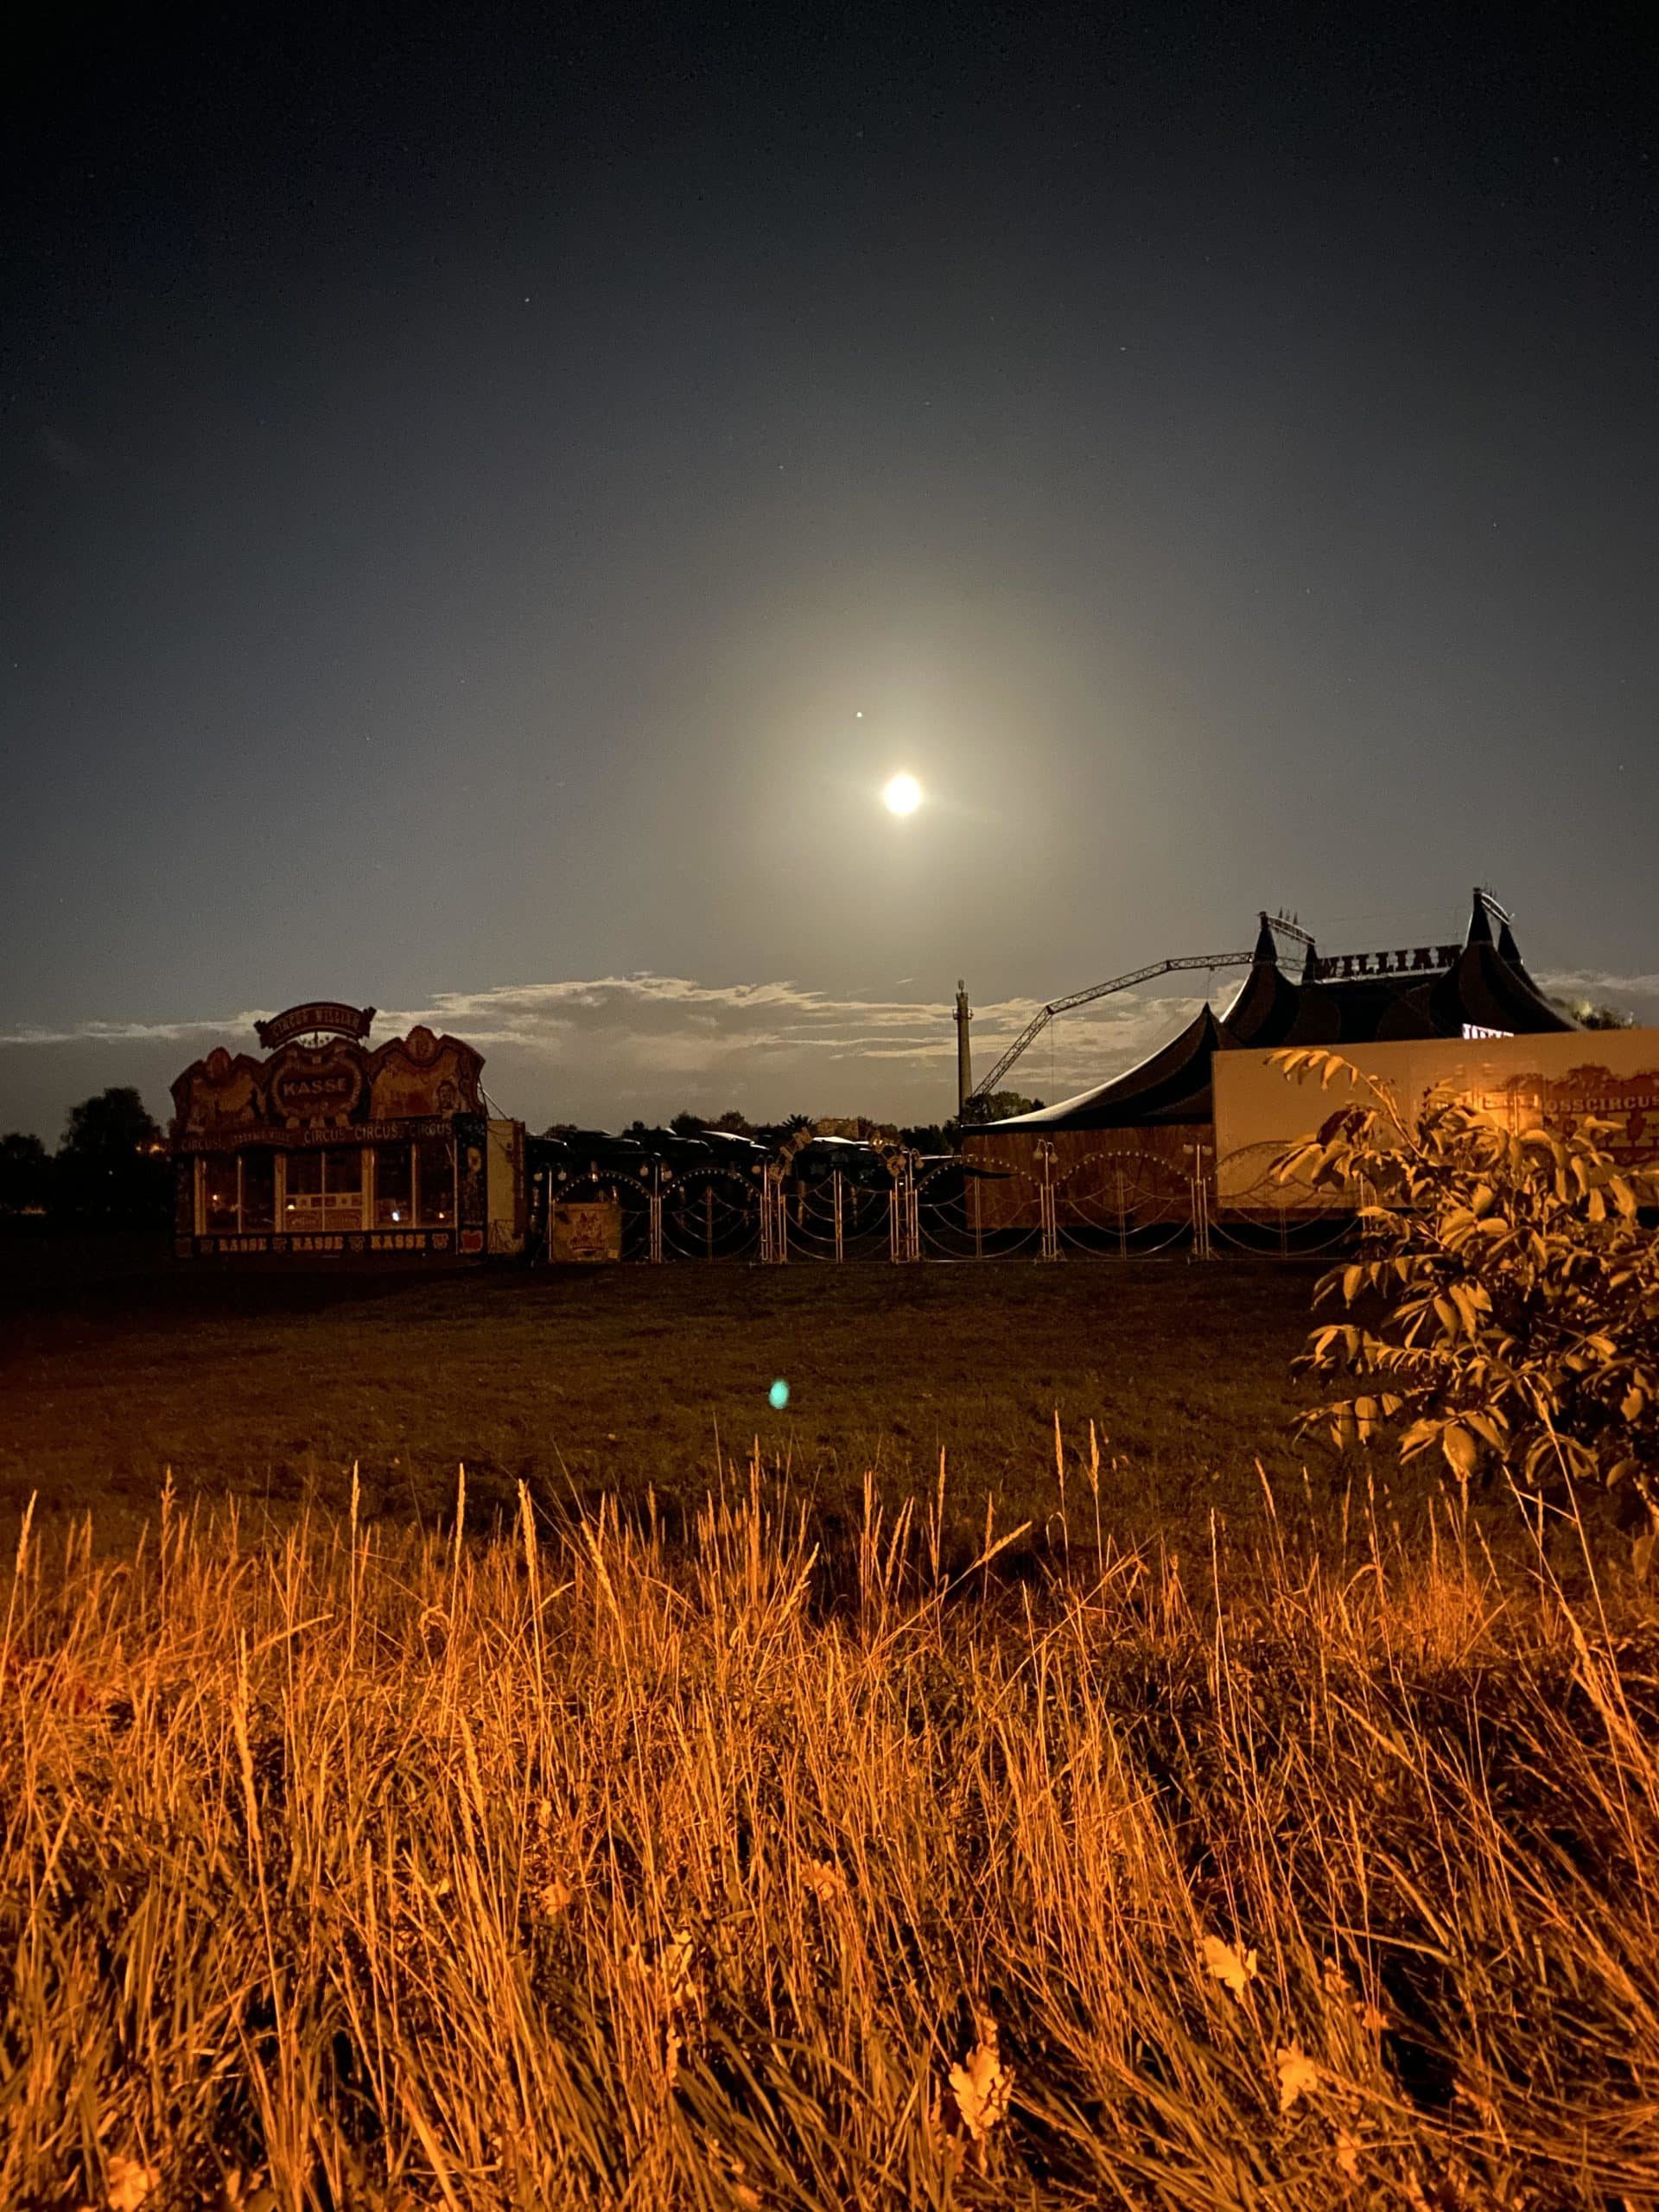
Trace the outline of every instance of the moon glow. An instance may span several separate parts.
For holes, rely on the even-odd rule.
[[[915,778],[907,772],[900,772],[892,777],[884,787],[881,795],[883,803],[890,813],[897,817],[906,817],[913,813],[921,803],[923,796],[921,786]]]

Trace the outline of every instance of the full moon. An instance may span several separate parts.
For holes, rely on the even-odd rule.
[[[883,803],[891,813],[899,817],[909,816],[915,811],[921,803],[923,796],[921,786],[913,776],[906,772],[893,776],[886,785],[881,794]]]

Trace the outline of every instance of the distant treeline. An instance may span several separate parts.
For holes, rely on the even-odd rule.
[[[168,1217],[169,1170],[166,1135],[147,1111],[136,1088],[109,1088],[73,1108],[55,1154],[35,1135],[13,1131],[0,1137],[0,1220],[47,1218],[69,1225],[112,1229],[162,1228]],[[802,1113],[769,1122],[753,1122],[734,1108],[713,1116],[685,1111],[658,1126],[636,1120],[616,1135],[657,1150],[668,1140],[696,1139],[709,1130],[776,1147],[817,1118]],[[906,1145],[924,1154],[956,1151],[960,1127],[953,1121],[903,1127],[899,1133]],[[985,1119],[1031,1110],[1043,1103],[1009,1090],[986,1101]],[[571,1124],[554,1123],[542,1134],[551,1140],[590,1135]]]
[[[164,1134],[147,1112],[137,1089],[111,1088],[73,1108],[55,1154],[35,1135],[13,1131],[0,1137],[0,1218],[46,1217],[83,1227],[160,1228],[168,1217],[169,1169]]]
[[[650,1124],[639,1119],[611,1134],[637,1143],[648,1150],[661,1150],[670,1141],[694,1140],[709,1132],[747,1139],[773,1150],[802,1129],[814,1127],[817,1117],[799,1112],[772,1122],[753,1122],[734,1107],[713,1116],[686,1110],[674,1116],[665,1123]],[[953,1118],[939,1122],[899,1126],[897,1133],[906,1145],[922,1154],[955,1152],[960,1137],[960,1122]],[[1039,1109],[1044,1102],[1008,1090],[987,1097],[976,1119],[988,1121]],[[555,1122],[540,1133],[546,1139],[556,1141],[599,1134],[574,1123]]]

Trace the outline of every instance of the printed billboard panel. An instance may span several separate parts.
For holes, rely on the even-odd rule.
[[[550,1210],[548,1229],[548,1259],[558,1263],[600,1263],[619,1262],[621,1257],[621,1209],[615,1198],[594,1198],[556,1203]]]
[[[1589,1116],[1613,1124],[1606,1146],[1626,1166],[1659,1166],[1659,1028],[1404,1041],[1353,1046],[1341,1055],[1363,1074],[1390,1083],[1408,1116],[1440,1085],[1513,1128],[1563,1124]],[[1322,1090],[1317,1077],[1288,1076],[1268,1051],[1217,1052],[1214,1061],[1217,1204],[1224,1211],[1332,1210],[1333,1194],[1274,1181],[1272,1162],[1290,1146],[1310,1137],[1330,1115],[1344,1105],[1368,1101],[1341,1077]]]
[[[493,1255],[517,1255],[524,1250],[525,1229],[524,1131],[522,1122],[497,1118],[487,1121],[487,1249]]]

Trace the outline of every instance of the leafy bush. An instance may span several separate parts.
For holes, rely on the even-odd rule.
[[[1348,1318],[1316,1327],[1300,1370],[1321,1377],[1351,1376],[1369,1387],[1309,1410],[1303,1428],[1325,1427],[1344,1444],[1391,1433],[1405,1459],[1437,1448],[1461,1481],[1500,1465],[1525,1486],[1541,1491],[1568,1478],[1626,1490],[1659,1515],[1659,1239],[1639,1214],[1659,1198],[1654,1177],[1623,1171],[1604,1146],[1610,1124],[1587,1120],[1563,1131],[1541,1127],[1516,1132],[1453,1096],[1435,1092],[1408,1118],[1392,1089],[1325,1050],[1292,1050],[1276,1058],[1287,1072],[1346,1081],[1361,1099],[1332,1114],[1314,1139],[1281,1155],[1275,1173],[1357,1194],[1367,1255],[1329,1272],[1315,1291],[1315,1309],[1336,1307]]]

